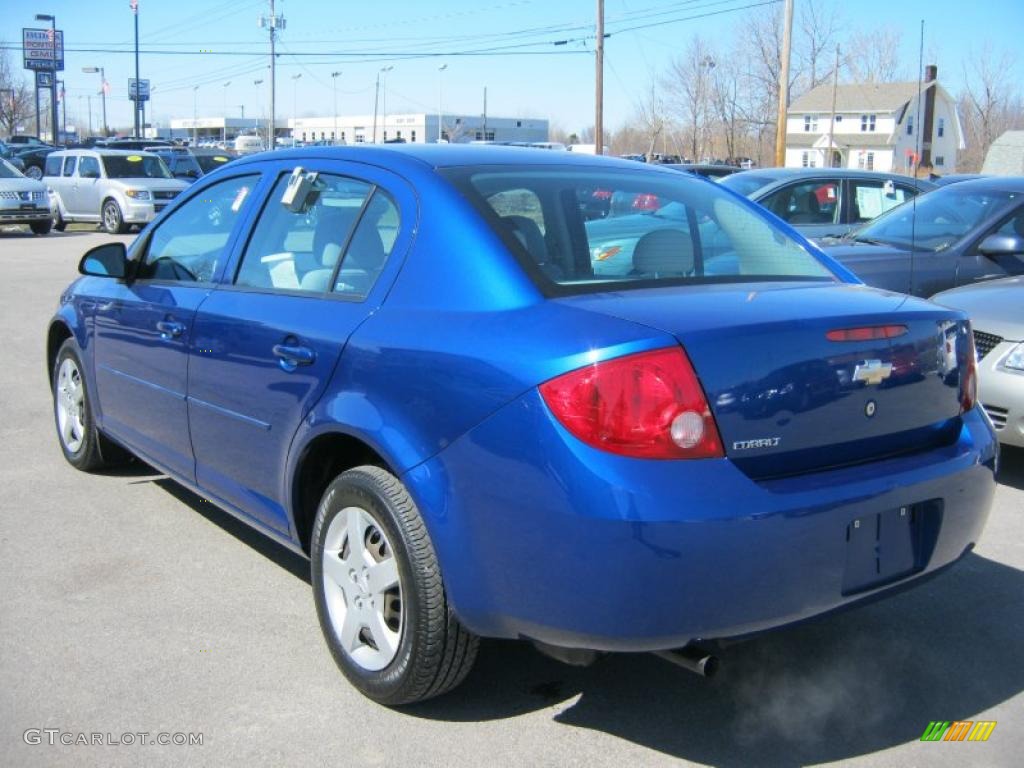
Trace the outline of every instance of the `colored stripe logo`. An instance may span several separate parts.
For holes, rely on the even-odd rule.
[[[997,724],[997,721],[930,721],[920,739],[922,741],[975,741],[982,742],[988,740]]]

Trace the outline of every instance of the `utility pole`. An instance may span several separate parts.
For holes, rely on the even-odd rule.
[[[268,136],[269,140],[269,149],[276,149],[275,129],[276,107],[276,30],[286,28],[286,22],[283,16],[277,16],[275,12],[275,0],[270,0],[270,17],[260,16],[259,23],[261,28],[265,27],[269,29],[270,41],[270,108]]]
[[[487,87],[484,85],[483,94],[483,140],[487,142]]]
[[[603,76],[604,54],[604,0],[597,0],[596,58],[595,122],[595,154],[599,155],[603,154]]]
[[[831,112],[830,117],[828,151],[828,161],[825,166],[829,168],[834,167],[833,159],[834,147],[834,130],[836,114],[836,105],[838,78],[840,58],[840,47],[837,43],[836,50],[836,56],[833,81]]]
[[[196,147],[198,143],[197,140],[197,93],[200,86],[196,85],[193,88],[193,104],[194,108],[193,113],[193,135],[192,146]]]
[[[780,73],[778,111],[776,124],[775,167],[783,167],[785,163],[786,133],[786,124],[789,101],[789,74],[790,66],[793,12],[793,0],[786,0],[785,4],[781,69]]]

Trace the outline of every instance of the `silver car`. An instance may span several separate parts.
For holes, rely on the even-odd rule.
[[[0,225],[15,224],[27,224],[36,235],[45,235],[51,231],[52,215],[49,197],[46,186],[40,182],[26,177],[6,160],[0,159]]]
[[[124,233],[133,225],[143,225],[153,220],[174,197],[188,186],[185,182],[175,179],[161,159],[154,154],[145,151],[77,149],[53,152],[46,159],[43,181],[54,190],[57,205],[54,217],[54,227],[60,231],[70,222],[99,222],[108,233]]]
[[[1000,443],[1024,447],[1024,276],[1016,276],[962,287],[939,293],[931,298],[938,303],[966,311],[972,320],[978,359],[978,391],[979,399],[994,425]]]

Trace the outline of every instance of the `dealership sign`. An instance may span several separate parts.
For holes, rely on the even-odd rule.
[[[24,68],[35,70],[53,70],[60,71],[64,70],[63,31],[46,29],[23,28],[23,46]]]

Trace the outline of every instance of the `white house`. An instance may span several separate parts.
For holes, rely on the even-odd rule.
[[[936,68],[928,65],[924,82],[839,85],[835,90],[835,107],[833,113],[833,87],[831,83],[820,85],[794,101],[787,114],[785,167],[823,167],[828,165],[829,147],[833,167],[912,173],[919,158],[922,169],[930,166],[934,172],[943,175],[956,172],[957,152],[965,148],[963,132],[954,100],[936,79]]]

